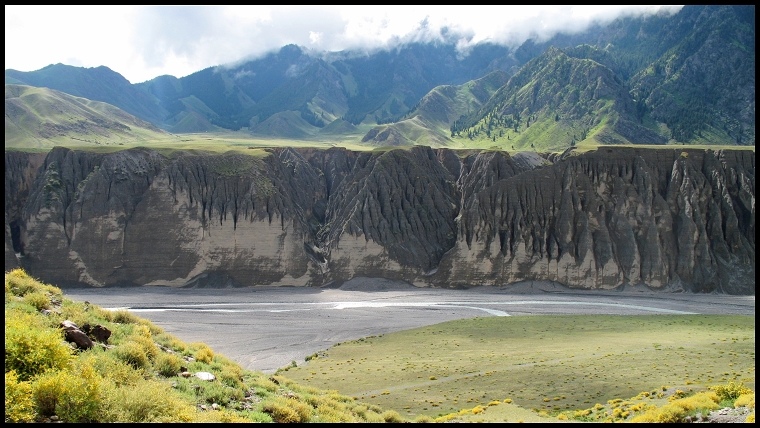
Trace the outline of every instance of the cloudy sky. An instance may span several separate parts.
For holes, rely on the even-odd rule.
[[[166,74],[182,77],[210,66],[229,64],[256,57],[291,43],[318,51],[332,51],[391,47],[400,42],[414,40],[455,39],[463,49],[477,42],[488,41],[515,46],[529,38],[549,37],[558,31],[581,31],[593,22],[607,22],[623,14],[635,15],[655,12],[661,8],[676,11],[681,7],[662,6],[250,6],[19,6],[5,5],[5,68],[31,72],[55,63],[84,67],[108,66],[135,84]]]

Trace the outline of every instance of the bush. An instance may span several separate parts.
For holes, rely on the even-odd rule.
[[[5,345],[5,371],[14,370],[20,380],[26,381],[39,374],[52,369],[61,369],[65,367],[72,357],[72,349],[64,342],[62,334],[59,330],[41,325],[41,319],[37,315],[14,311],[10,314],[6,310]]]
[[[219,382],[211,382],[203,381],[200,385],[200,389],[198,390],[198,394],[203,402],[210,404],[215,403],[224,406],[228,406],[231,400],[242,400],[244,396],[243,390],[231,388],[222,384]]]
[[[23,302],[28,304],[32,306],[38,310],[48,309],[50,307],[51,303],[50,297],[46,293],[39,291],[36,291],[25,294],[23,298]]]
[[[116,323],[123,324],[135,324],[139,323],[139,318],[127,310],[123,309],[119,309],[121,310],[108,311],[109,315],[109,321]]]
[[[248,417],[238,414],[237,412],[222,408],[215,411],[210,411],[196,412],[195,418],[194,422],[202,423],[206,422],[227,423],[246,423],[251,422]]]
[[[92,365],[89,359],[80,360],[75,364],[67,385],[59,399],[56,406],[56,414],[63,420],[67,422],[97,422],[100,416],[100,412],[102,403],[101,390],[103,387],[103,380],[98,374]]]
[[[334,423],[355,422],[359,422],[346,408],[337,408],[326,402],[315,407],[319,419],[313,422],[328,423]]]
[[[257,411],[247,411],[242,413],[246,418],[246,422],[263,423],[272,423],[273,421],[272,417],[268,414],[263,412]]]
[[[697,410],[716,410],[720,407],[716,400],[717,398],[714,394],[708,393],[701,393],[691,396],[672,401],[672,404],[681,408],[688,412],[691,412]]]
[[[33,422],[35,417],[34,402],[32,396],[32,389],[29,382],[19,381],[15,371],[5,372],[5,422]]]
[[[194,357],[196,361],[203,362],[209,364],[213,361],[214,353],[209,347],[205,345],[201,345],[197,352],[196,352]]]
[[[386,410],[381,415],[384,421],[390,423],[397,423],[404,422],[403,418],[396,411],[392,410]]]
[[[239,366],[229,364],[224,366],[218,376],[221,383],[230,387],[237,388],[243,387],[242,376],[242,371]]]
[[[61,395],[64,386],[61,381],[64,378],[57,376],[64,371],[49,371],[35,379],[32,385],[33,389],[33,398],[38,414],[42,416],[49,416],[54,415],[58,399]]]
[[[662,407],[647,410],[646,412],[631,419],[631,422],[640,423],[638,422],[649,423],[676,423],[681,422],[682,418],[687,414],[681,407],[671,404],[669,404]]]
[[[654,407],[648,409],[642,414],[631,419],[631,422],[670,423],[681,422],[685,416],[699,410],[705,411],[721,408],[717,403],[718,398],[717,394],[710,392],[704,392],[691,396],[675,400],[670,403],[660,408]]]
[[[16,296],[22,297],[29,293],[40,291],[47,289],[48,287],[32,278],[21,268],[17,268],[6,273],[5,278],[5,284],[6,292],[9,292]]]
[[[176,376],[179,372],[182,366],[183,360],[174,354],[161,353],[155,360],[154,363],[154,367],[161,376],[167,377],[171,377]]]
[[[107,394],[101,422],[191,422],[195,420],[195,409],[189,404],[183,401],[171,391],[167,385],[154,381],[142,381],[131,387],[114,389]]]
[[[186,351],[186,344],[178,339],[165,333],[161,333],[154,336],[155,342],[164,346],[165,347],[174,351],[177,353],[182,354]]]
[[[748,394],[753,392],[752,390],[744,386],[743,382],[736,382],[732,381],[724,385],[718,385],[709,388],[716,393],[721,400],[725,400],[734,401],[740,396],[744,394]]]
[[[311,407],[292,398],[277,396],[266,400],[262,404],[262,411],[270,415],[275,423],[300,423],[309,422],[312,408]]]
[[[34,400],[40,414],[46,416],[56,415],[66,422],[97,422],[100,415],[101,405],[101,391],[102,379],[88,363],[84,363],[73,369],[67,369],[47,372],[35,379],[32,384]]]
[[[755,409],[755,396],[754,392],[740,395],[736,400],[734,404],[735,407],[743,407],[741,406],[747,407],[750,409]]]
[[[99,374],[113,384],[114,387],[128,387],[134,385],[143,380],[143,371],[135,370],[133,366],[119,357],[116,352],[108,351],[104,351],[96,347],[87,352],[96,354],[94,365]]]
[[[61,309],[60,319],[64,319],[69,320],[78,326],[82,326],[88,323],[93,324],[90,320],[91,314],[87,312],[86,306],[82,303],[77,302],[70,304],[64,305]]]
[[[114,349],[114,355],[119,359],[137,369],[143,369],[147,367],[149,363],[149,360],[142,345],[133,341],[128,341],[118,346]]]
[[[129,336],[127,340],[129,342],[133,342],[139,345],[142,349],[146,356],[150,360],[154,360],[159,353],[159,349],[152,339],[141,334],[134,334]]]

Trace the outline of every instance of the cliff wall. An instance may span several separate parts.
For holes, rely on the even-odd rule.
[[[41,280],[63,286],[129,286],[133,285],[202,286],[294,285],[318,286],[359,276],[397,279],[423,286],[458,288],[482,285],[501,286],[528,279],[555,281],[576,289],[609,289],[642,284],[656,290],[754,294],[755,252],[755,159],[753,151],[603,148],[593,152],[542,157],[532,153],[466,152],[418,147],[388,151],[355,152],[344,149],[269,149],[265,155],[179,153],[168,157],[144,148],[101,154],[57,148],[44,155],[6,151],[6,269],[20,265]]]

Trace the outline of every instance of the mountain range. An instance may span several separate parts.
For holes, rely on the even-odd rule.
[[[515,49],[488,43],[477,45],[464,56],[452,43],[412,43],[372,53],[349,52],[317,53],[292,44],[261,58],[232,65],[213,66],[184,77],[162,76],[134,85],[108,67],[85,68],[54,64],[33,72],[6,70],[6,145],[24,131],[9,129],[9,84],[49,88],[76,97],[107,103],[147,123],[146,127],[173,133],[239,131],[255,136],[287,138],[295,140],[326,139],[358,134],[362,143],[378,146],[423,145],[454,148],[472,147],[523,150],[561,151],[579,144],[695,144],[755,146],[755,6],[722,6],[690,5],[673,14],[620,18],[606,25],[596,25],[580,33],[555,35],[550,41],[529,40]],[[11,97],[17,109],[21,97]],[[22,138],[13,145],[24,145]]]

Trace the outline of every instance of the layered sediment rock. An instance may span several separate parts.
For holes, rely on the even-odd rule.
[[[591,153],[546,156],[526,152],[513,156],[497,151],[468,152],[418,147],[385,151],[355,152],[344,149],[269,149],[265,156],[178,153],[169,157],[142,148],[101,155],[58,148],[43,156],[6,151],[6,269],[19,264],[39,279],[60,285],[121,286],[133,285],[210,286],[288,285],[317,286],[361,276],[404,280],[420,286],[463,287],[482,285],[501,286],[528,279],[555,281],[576,289],[608,289],[643,284],[657,290],[754,294],[755,250],[755,164],[753,151],[603,148]]]

